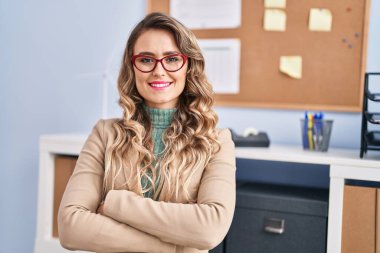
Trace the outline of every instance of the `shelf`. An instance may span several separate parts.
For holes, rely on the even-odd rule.
[[[380,93],[374,92],[376,93],[372,93],[369,88],[370,76],[376,76],[380,75],[380,72],[369,72],[371,73],[366,73],[365,78],[365,97],[366,97],[371,100],[376,102],[380,102]],[[365,107],[364,109],[366,109]]]
[[[379,151],[380,149],[380,131],[371,131],[366,134],[366,139],[368,146],[379,146]],[[373,147],[370,148],[373,149]]]
[[[368,121],[373,124],[380,124],[380,113],[373,113],[365,112],[365,116],[367,120]]]
[[[380,72],[371,73],[365,73],[365,82],[363,102],[363,109],[361,137],[361,142],[360,157],[363,158],[363,155],[367,153],[367,150],[371,150],[380,151],[380,131],[369,131],[368,126],[368,122],[376,125],[380,125],[380,112],[368,112],[368,105],[369,101],[375,102],[380,102],[380,92],[371,92],[369,86],[370,88],[370,77],[374,75],[379,76]],[[378,83],[371,86],[375,85],[379,85]]]
[[[371,93],[371,92],[367,90],[366,93],[366,97],[368,97],[368,99],[369,99],[376,102],[380,102],[380,93]]]

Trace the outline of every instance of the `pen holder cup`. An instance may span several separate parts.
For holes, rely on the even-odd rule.
[[[302,138],[303,148],[309,150],[326,152],[328,150],[331,133],[332,132],[333,120],[316,120],[310,121],[303,119],[301,119]]]

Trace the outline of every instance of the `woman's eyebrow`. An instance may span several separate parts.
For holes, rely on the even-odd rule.
[[[163,55],[168,55],[177,54],[180,52],[176,51],[166,51],[168,52],[164,52]]]
[[[153,56],[157,56],[153,53],[148,51],[141,51],[143,52],[139,52],[138,55],[142,55]],[[169,55],[176,54],[180,53],[177,51],[167,51],[163,53],[164,56]]]
[[[151,56],[155,56],[155,54],[151,52],[145,51],[141,52],[139,52],[138,55],[144,55]]]

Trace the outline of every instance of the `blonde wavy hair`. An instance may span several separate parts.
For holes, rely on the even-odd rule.
[[[161,13],[150,13],[138,24],[131,33],[126,46],[118,79],[119,103],[123,110],[123,118],[115,122],[114,126],[116,136],[105,157],[104,195],[111,189],[128,189],[142,196],[149,191],[153,192],[153,199],[159,199],[165,201],[177,200],[180,196],[180,189],[185,194],[181,195],[189,202],[196,202],[191,197],[188,190],[189,185],[196,170],[205,168],[208,164],[212,155],[219,150],[220,146],[217,140],[216,126],[218,118],[212,107],[213,103],[212,88],[205,75],[204,68],[204,60],[194,34],[179,22],[171,17]],[[156,158],[153,152],[153,143],[151,135],[152,129],[149,116],[143,107],[144,100],[137,91],[133,66],[131,60],[135,44],[140,35],[149,29],[161,29],[170,32],[174,37],[179,50],[188,57],[188,69],[186,75],[185,89],[180,96],[178,105],[171,124],[163,135],[164,152]],[[141,184],[142,179],[148,182],[147,187]]]

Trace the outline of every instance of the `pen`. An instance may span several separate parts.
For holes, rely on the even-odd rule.
[[[309,148],[308,139],[308,112],[306,111],[305,113],[303,125],[303,134],[302,138],[303,142],[303,147],[304,149],[308,149]]]
[[[314,149],[313,140],[313,132],[312,134],[313,128],[313,115],[310,113],[308,113],[308,135],[309,149],[312,150]]]
[[[314,137],[315,149],[319,151],[322,149],[323,135],[323,113],[321,112],[317,113],[315,113],[314,118],[314,128],[315,132],[314,133]]]

